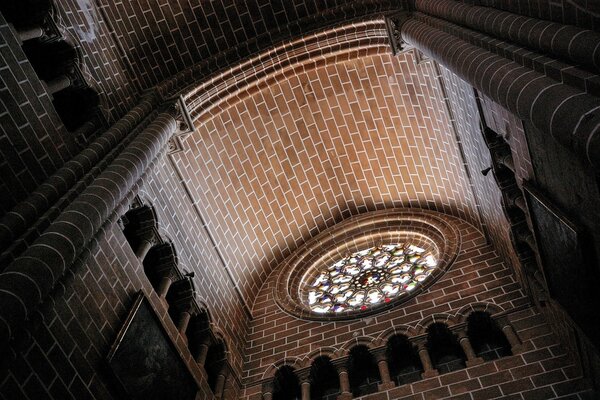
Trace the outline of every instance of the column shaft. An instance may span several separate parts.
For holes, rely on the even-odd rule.
[[[209,347],[208,343],[201,343],[199,347],[199,351],[197,356],[196,357],[196,361],[199,366],[204,367],[204,366],[208,352]]]
[[[19,37],[22,42],[33,39],[43,36],[44,32],[44,30],[40,27],[34,27],[24,30],[18,32]]]
[[[146,256],[154,244],[153,240],[147,239],[142,239],[140,244],[137,249],[135,254],[137,258],[143,261]]]
[[[435,376],[439,374],[433,367],[433,365],[429,353],[427,349],[424,345],[419,345],[418,354],[422,364],[423,368],[423,378],[427,378]]]
[[[69,87],[72,83],[70,78],[66,75],[62,75],[50,81],[46,82],[45,81],[46,88],[49,93],[52,94],[56,93],[64,89]]]
[[[216,399],[221,399],[223,395],[224,387],[226,378],[226,374],[224,372],[220,372],[217,377],[214,394]]]
[[[348,373],[345,369],[339,372],[340,391],[342,395],[349,394],[350,394],[350,384],[349,380]]]
[[[308,381],[303,381],[301,385],[301,396],[302,400],[310,400],[310,382]]]
[[[512,353],[515,354],[521,351],[521,347],[522,345],[512,326],[513,325],[507,324],[502,329],[502,331],[511,346]]]
[[[180,315],[177,328],[180,333],[180,334],[185,335],[188,326],[191,318],[191,315],[189,311],[183,311]]]
[[[171,277],[170,276],[166,276],[161,279],[157,292],[158,296],[162,298],[165,298],[173,281]]]
[[[463,334],[459,339],[459,342],[467,358],[467,365],[470,366],[479,364],[483,362],[483,360],[477,356],[473,348],[467,335]]]

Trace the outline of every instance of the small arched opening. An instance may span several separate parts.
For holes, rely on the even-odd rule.
[[[273,400],[296,400],[301,398],[301,388],[299,380],[292,367],[288,365],[284,365],[276,371],[273,382]]]
[[[376,392],[378,389],[378,385],[380,382],[379,370],[375,359],[366,346],[362,345],[357,345],[350,350],[348,361],[348,372],[350,384],[350,388],[354,397],[362,396],[368,394]]]
[[[319,356],[313,362],[310,371],[310,376],[311,400],[335,400],[340,393],[339,376],[337,371],[331,360],[328,356]]]
[[[457,338],[444,323],[434,323],[427,328],[427,348],[434,367],[441,374],[461,369],[466,367],[466,357],[459,343]]]
[[[421,379],[423,368],[415,346],[413,346],[405,335],[398,334],[393,336],[388,340],[386,352],[391,377],[397,385],[407,384]]]
[[[467,320],[467,333],[471,344],[476,355],[486,361],[492,360],[511,355],[511,347],[505,336],[492,318],[489,313],[481,311],[475,311],[470,314]]]

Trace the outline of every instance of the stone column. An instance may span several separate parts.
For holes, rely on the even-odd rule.
[[[424,379],[437,376],[439,375],[439,372],[433,368],[433,365],[427,348],[424,341],[417,343],[418,349],[418,354],[422,364],[424,372],[422,374],[422,378]]]
[[[333,363],[338,373],[339,377],[340,390],[340,394],[337,398],[337,400],[352,400],[352,394],[350,390],[350,385],[348,373],[348,369],[346,364],[347,362],[347,358],[339,359],[334,361]]]
[[[166,147],[168,141],[176,131],[177,125],[174,113],[164,112],[158,115],[151,124],[135,136],[132,140],[119,154],[56,218],[40,236],[17,258],[0,273],[0,353],[10,342],[11,338],[15,337],[30,314],[46,297],[53,289],[58,280],[74,265],[76,261],[88,248],[89,244],[105,223],[112,218],[116,221],[120,211],[130,200],[139,181]]]
[[[199,346],[199,350],[197,356],[196,354],[195,360],[199,366],[204,367],[206,360],[210,344],[210,337],[206,336],[208,337],[203,338],[202,341]]]
[[[24,30],[18,31],[19,39],[23,42],[33,39],[38,38],[44,35],[44,31],[43,28],[38,26],[39,27],[34,27]]]
[[[219,400],[222,399],[223,395],[225,382],[229,373],[229,369],[226,360],[225,363],[220,372],[218,373],[216,381],[214,393],[215,397],[215,399]]]
[[[296,372],[301,384],[301,399],[304,400],[310,400],[310,389],[311,385],[310,380],[310,368],[306,369],[303,369]]]
[[[180,313],[177,328],[180,334],[184,337],[191,318],[191,314],[190,310],[185,310]]]
[[[378,390],[381,391],[387,390],[395,387],[395,383],[391,380],[388,363],[386,352],[386,348],[376,350],[372,352],[377,362],[378,367],[381,380],[381,384],[378,385]]]
[[[173,281],[171,274],[169,274],[161,279],[157,292],[158,296],[162,298],[165,298]]]
[[[143,261],[150,250],[156,243],[156,241],[152,234],[148,232],[148,233],[144,234],[143,239],[141,239],[140,243],[135,253],[136,257],[140,260]]]
[[[593,68],[600,69],[600,34],[596,32],[569,25],[565,25],[549,21],[532,18],[488,7],[468,5],[455,0],[415,0],[415,9],[419,11],[474,30],[488,34],[500,39],[515,43],[544,54],[556,55],[560,58],[570,60],[575,64],[583,64]]]
[[[466,364],[468,367],[476,365],[483,363],[483,359],[477,356],[474,351],[467,334],[464,330],[459,333],[459,342],[467,358]]]
[[[521,352],[523,347],[521,342],[518,337],[513,327],[508,322],[504,322],[502,330],[507,340],[511,346],[511,351],[513,354],[517,354]]]
[[[448,68],[483,93],[521,118],[530,121],[537,129],[553,137],[566,148],[596,168],[600,167],[600,99],[589,95],[577,89],[549,78],[542,74],[469,43],[415,19],[409,19],[400,26],[402,39]]]

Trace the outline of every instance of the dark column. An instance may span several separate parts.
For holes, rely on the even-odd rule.
[[[513,327],[506,321],[503,325],[502,331],[511,346],[511,351],[514,355],[520,353],[522,349],[522,345]]]
[[[301,399],[304,400],[310,400],[310,369],[302,369],[304,370],[297,371],[296,376],[297,375],[300,381],[301,387]]]
[[[273,384],[271,380],[270,382],[264,383],[262,387],[262,399],[265,400],[272,400],[273,390]]]
[[[600,100],[567,85],[555,81],[539,73],[455,37],[414,19],[409,19],[401,25],[402,38],[406,41],[451,70],[483,93],[521,118],[531,121],[535,127],[552,136],[561,144],[597,168],[600,163]]]
[[[214,394],[216,400],[222,399],[226,380],[228,376],[229,372],[228,366],[226,361],[220,372],[218,373],[216,381]]]

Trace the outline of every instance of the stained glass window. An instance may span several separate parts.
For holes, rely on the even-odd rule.
[[[312,311],[320,313],[333,313],[345,311],[364,310],[379,304],[388,303],[394,298],[413,290],[431,274],[437,267],[437,263],[434,257],[425,250],[411,244],[392,244],[373,247],[356,252],[322,269],[312,281],[307,283],[307,301]]]

